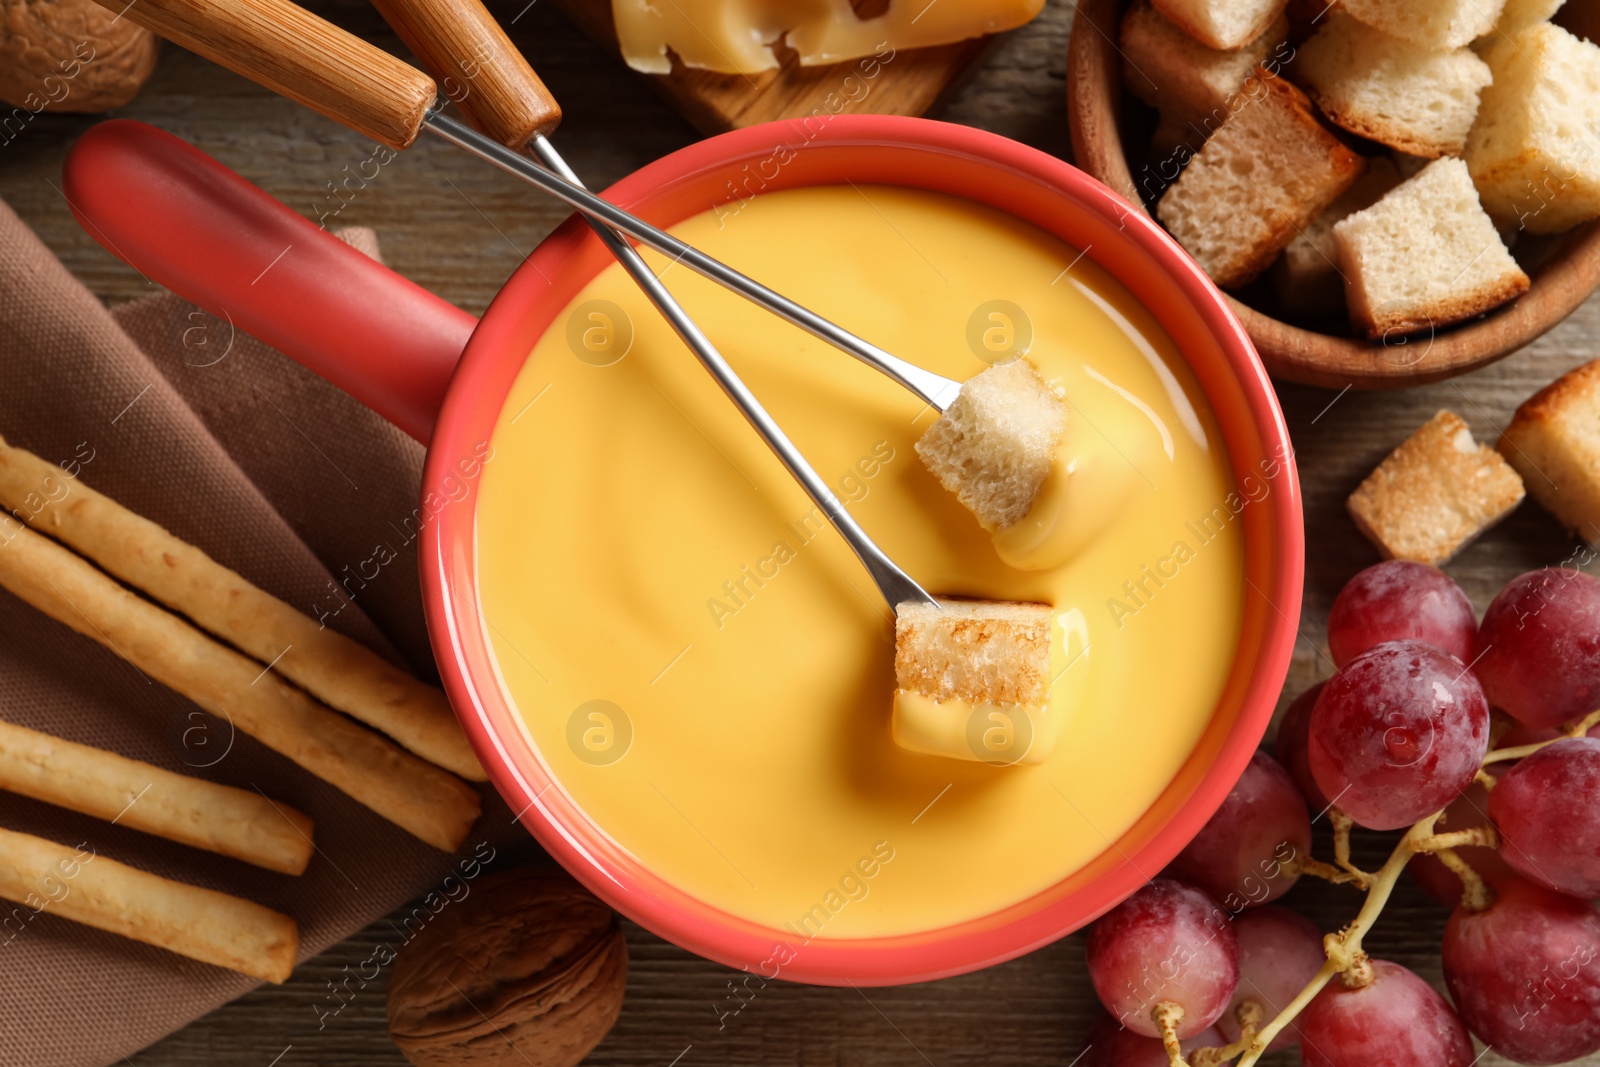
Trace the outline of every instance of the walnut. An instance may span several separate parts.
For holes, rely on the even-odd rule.
[[[0,0],[0,101],[33,114],[43,111],[95,113],[116,108],[128,103],[149,78],[157,61],[158,41],[148,30],[89,0]]]
[[[387,1000],[389,1032],[407,1059],[420,1067],[573,1067],[605,1036],[620,1014],[627,974],[626,945],[615,914],[563,871],[552,869],[518,869],[469,883],[469,895],[449,904],[397,955]]]

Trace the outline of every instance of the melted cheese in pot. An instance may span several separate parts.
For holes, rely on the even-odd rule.
[[[776,192],[680,223],[675,233],[894,352],[962,381],[986,366],[971,340],[993,301],[1008,301],[1029,318],[1032,362],[1070,401],[1063,467],[1096,472],[1081,494],[1068,477],[1053,496],[1071,536],[1040,549],[1013,548],[1030,571],[1007,564],[970,513],[922,467],[911,447],[934,413],[885,377],[691,273],[648,257],[782,426],[885,551],[934,594],[1053,603],[1064,638],[1047,720],[1051,746],[1034,761],[1004,767],[911,752],[894,744],[893,618],[855,557],[619,267],[595,277],[535,347],[508,397],[482,474],[476,516],[478,591],[501,685],[558,786],[623,849],[688,894],[796,940],[904,935],[984,916],[1040,892],[1088,864],[1140,818],[1186,760],[1209,720],[1235,656],[1243,595],[1242,532],[1223,504],[1234,488],[1226,452],[1200,390],[1167,335],[1123,287],[1075,249],[1003,213],[949,196],[863,184]],[[920,722],[932,745],[962,743],[948,721]]]

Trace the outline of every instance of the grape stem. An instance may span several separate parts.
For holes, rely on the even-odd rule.
[[[1456,874],[1463,884],[1463,893],[1460,903],[1463,908],[1472,913],[1484,912],[1494,899],[1494,894],[1484,879],[1451,848],[1435,850],[1435,856],[1449,869]]]
[[[1161,1001],[1152,1008],[1151,1016],[1159,1030],[1161,1039],[1168,1056],[1170,1067],[1187,1067],[1180,1044],[1177,1029],[1185,1014],[1184,1009],[1173,1001]]]
[[[1350,859],[1351,849],[1351,833],[1354,826],[1353,819],[1336,807],[1329,807],[1328,814],[1333,829],[1335,856],[1337,866],[1350,874],[1358,888],[1365,889],[1370,886],[1373,876],[1354,866]]]
[[[1490,751],[1481,762],[1485,765],[1492,763],[1520,759],[1532,754],[1557,741],[1586,735],[1587,731],[1600,723],[1600,710],[1597,710],[1566,726],[1559,737],[1524,745]]]
[[[1370,964],[1362,947],[1362,939],[1378,918],[1408,862],[1419,850],[1419,844],[1435,836],[1437,813],[1417,822],[1401,839],[1382,868],[1370,876],[1365,902],[1354,920],[1339,933],[1326,935],[1324,946],[1329,960],[1292,1001],[1271,1021],[1262,1027],[1240,1061],[1238,1067],[1250,1067],[1258,1061],[1273,1040],[1316,996],[1336,976],[1353,970],[1355,979],[1359,982],[1364,973],[1370,976]]]
[[[1236,1042],[1221,1047],[1196,1049],[1189,1059],[1192,1067],[1218,1067],[1229,1062],[1247,1050],[1251,1046],[1265,1016],[1265,1011],[1260,1001],[1254,998],[1245,998],[1235,1009],[1235,1018],[1241,1029],[1241,1036]]]
[[[1353,884],[1357,882],[1357,876],[1307,855],[1302,855],[1295,858],[1291,868],[1292,872],[1316,877],[1334,884]]]

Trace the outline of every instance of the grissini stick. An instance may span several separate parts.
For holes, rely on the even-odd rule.
[[[219,643],[167,611],[135,595],[66,548],[27,527],[7,526],[0,533],[0,585],[46,614],[114,651],[144,674],[182,694],[427,843],[449,852],[460,845],[480,811],[479,795],[464,782],[318,703],[253,661]]]
[[[300,940],[294,919],[246,900],[153,875],[102,856],[84,846],[72,847],[0,827],[0,896],[34,913],[52,914],[164,949],[195,960],[243,973],[273,983],[282,983],[291,974]],[[13,932],[14,937],[26,935],[26,925]]]
[[[121,825],[291,875],[303,874],[313,851],[313,820],[287,805],[275,803],[262,794],[179,774],[136,760],[0,721],[0,788]]]
[[[463,65],[452,50],[493,38],[499,42],[465,68],[457,99],[471,100],[474,93],[492,92],[503,98],[493,106],[472,105],[507,138],[529,137],[551,170],[442,113],[443,99],[417,105],[433,87],[433,80],[409,67],[395,72],[396,60],[283,0],[142,0],[124,10],[124,16],[247,77],[393,147],[406,148],[424,128],[545,189],[588,214],[601,237],[755,429],[850,545],[892,608],[906,602],[938,604],[869,537],[627,241],[611,230],[620,230],[774,310],[778,314],[877,367],[942,412],[957,396],[961,386],[882,351],[585,190],[543,136],[559,123],[560,109],[487,13],[457,28],[417,4],[395,5],[396,23],[425,49],[454,34],[448,45],[434,48],[437,63]],[[374,77],[402,77],[402,84],[380,95],[370,92]]]
[[[316,622],[152,522],[78,481],[67,479],[56,465],[0,439],[0,504],[32,525],[67,544],[103,569],[183,615],[207,631],[281,673],[321,701],[385,733],[416,754],[470,780],[487,780],[443,692],[395,667],[359,643]]]

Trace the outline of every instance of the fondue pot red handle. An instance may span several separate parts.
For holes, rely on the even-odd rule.
[[[458,358],[478,320],[356,250],[181,139],[141,122],[113,119],[89,129],[72,148],[64,167],[64,190],[75,217],[98,242],[149,278],[289,355],[426,444]]]

